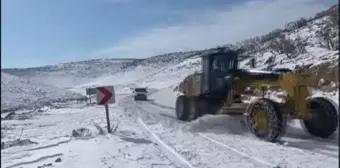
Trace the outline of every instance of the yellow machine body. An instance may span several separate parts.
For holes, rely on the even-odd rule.
[[[257,88],[262,91],[264,96],[266,91],[271,90],[278,90],[282,91],[286,93],[286,100],[280,104],[281,109],[284,112],[290,113],[293,117],[298,118],[304,118],[310,116],[309,106],[308,102],[308,98],[310,95],[308,89],[308,85],[306,77],[300,75],[295,73],[283,73],[280,78],[281,79],[275,80],[248,80],[244,77],[243,79],[238,77],[234,78],[234,91],[241,94],[244,93],[245,88],[248,87]]]

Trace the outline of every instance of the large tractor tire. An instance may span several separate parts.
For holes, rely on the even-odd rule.
[[[202,115],[204,109],[200,108],[202,107],[202,102],[204,101],[200,101],[198,98],[194,97],[190,97],[188,100],[188,120],[191,121],[195,120],[196,119]]]
[[[322,98],[318,97],[320,98],[311,98],[310,100],[310,104],[311,108],[312,118],[310,119],[303,120],[303,124],[305,128],[311,135],[322,138],[326,138],[332,135],[336,130],[338,126],[338,116],[337,111],[333,104],[326,99]]]
[[[265,141],[274,142],[280,139],[284,134],[286,125],[286,121],[283,114],[280,111],[276,103],[268,99],[262,98],[261,98],[250,103],[247,108],[246,111],[246,118],[245,116],[246,121],[245,121],[248,128],[256,137],[260,139]]]
[[[177,119],[184,121],[188,121],[188,97],[184,95],[179,95],[181,96],[177,97],[176,104],[176,115]]]

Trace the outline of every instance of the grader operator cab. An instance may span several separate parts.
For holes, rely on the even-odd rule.
[[[250,131],[257,137],[266,141],[274,142],[284,135],[288,116],[292,119],[300,119],[308,132],[315,136],[325,138],[330,136],[336,131],[338,124],[338,117],[337,110],[330,101],[324,98],[310,98],[306,77],[292,71],[282,71],[278,70],[272,71],[260,71],[241,69],[238,67],[239,57],[239,53],[235,51],[226,49],[220,49],[215,52],[207,54],[202,56],[202,72],[189,75],[179,86],[179,90],[182,94],[176,99],[176,114],[177,118],[183,121],[191,121],[205,114],[213,114],[244,115],[246,123]],[[269,91],[280,91],[285,93],[284,101],[278,102],[265,97],[266,93]],[[262,95],[248,104],[241,99],[243,95],[254,96],[254,92],[249,92],[249,88],[257,89],[261,91]],[[252,61],[251,65],[254,66],[256,62]]]

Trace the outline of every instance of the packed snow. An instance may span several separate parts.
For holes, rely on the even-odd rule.
[[[172,159],[172,152],[181,157],[193,167],[223,167],[227,166],[254,167],[286,166],[291,167],[335,167],[338,163],[337,157],[338,145],[335,140],[330,143],[317,141],[304,132],[295,130],[283,139],[286,145],[272,144],[258,140],[251,136],[243,124],[241,119],[227,116],[213,116],[207,115],[190,123],[183,123],[174,118],[175,114],[173,109],[160,105],[171,105],[165,97],[175,99],[176,92],[171,95],[172,89],[158,91],[149,97],[151,102],[134,102],[130,95],[117,95],[117,103],[109,106],[111,126],[115,132],[107,135],[104,106],[90,106],[82,103],[78,104],[64,104],[58,108],[45,108],[42,112],[30,111],[36,114],[25,120],[2,120],[2,138],[5,143],[18,139],[29,140],[28,144],[21,146],[6,147],[2,152],[1,165],[5,167],[36,167],[46,165],[53,165],[57,167],[158,167],[184,167],[180,160]],[[86,128],[91,132],[81,137],[72,137],[72,129]],[[145,133],[139,122],[139,118],[147,127],[162,143],[157,142]],[[156,97],[165,99],[156,99],[157,103],[151,103]],[[94,125],[100,125],[100,130]],[[161,145],[166,144],[168,148]]]

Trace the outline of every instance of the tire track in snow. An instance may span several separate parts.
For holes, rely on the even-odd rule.
[[[166,117],[167,119],[171,119],[172,121],[184,123],[184,122],[177,119],[173,112],[173,110],[168,109],[164,109],[161,107],[159,107],[150,103],[148,102],[150,101],[134,101],[132,97],[126,97],[120,104],[120,105],[125,107],[126,109],[131,108],[138,112],[132,113],[130,111],[129,115],[134,115],[143,119],[148,118],[153,118],[162,117],[162,118]],[[144,111],[144,113],[139,113],[139,112],[138,109]],[[150,110],[150,108],[153,109],[155,110]],[[149,121],[150,121],[150,119],[146,119]],[[168,112],[171,111],[171,113]]]
[[[173,107],[168,106],[164,105],[158,103],[153,100],[149,100],[151,101],[146,102],[155,106],[157,106],[165,109],[174,110],[176,109]]]
[[[331,142],[319,141],[315,137],[308,140],[309,142],[306,140],[300,143],[291,141],[284,145],[280,144],[276,144],[283,147],[285,152],[281,153],[278,156],[275,152],[271,155],[265,152],[258,151],[261,152],[260,158],[262,159],[251,157],[257,155],[258,157],[258,152],[253,153],[256,150],[250,148],[250,150],[238,150],[235,147],[240,146],[243,149],[246,145],[237,145],[234,147],[228,145],[227,145],[221,141],[214,139],[209,136],[204,135],[210,139],[207,139],[212,142],[215,140],[219,146],[223,146],[229,149],[234,151],[236,150],[238,154],[245,155],[249,158],[254,158],[251,160],[255,160],[258,162],[262,162],[269,166],[269,165],[273,166],[275,165],[269,162],[277,163],[281,163],[285,164],[289,166],[293,166],[296,162],[300,162],[304,164],[312,165],[317,167],[321,162],[322,160],[326,161],[328,165],[334,164],[333,158],[339,156],[336,154],[324,152],[323,148],[317,149],[318,147],[315,147],[316,149],[310,149],[306,147],[300,146],[301,145],[305,146],[313,142],[314,142],[316,146],[325,146],[326,151],[326,145],[331,146],[338,145]],[[145,108],[150,108],[150,111],[160,111],[164,112],[166,111],[170,112],[175,113],[174,111],[167,108],[165,109],[162,107],[145,101]],[[302,156],[310,156],[311,154],[313,158],[313,162],[308,162],[303,159],[300,161],[294,161],[293,157],[294,158],[302,158]],[[288,157],[287,156],[293,159],[285,161],[284,157]],[[319,158],[313,155],[317,154],[321,158]],[[324,159],[319,159],[325,157],[323,156],[329,156]],[[273,144],[265,143],[270,146]],[[301,138],[295,137],[297,140]],[[287,138],[282,140],[284,141],[288,139]],[[281,159],[280,155],[284,156]],[[268,156],[270,156],[268,161],[267,162]],[[292,156],[296,154],[296,157]],[[291,138],[295,139],[293,137],[288,137]],[[288,132],[287,136],[290,134]],[[229,142],[232,140],[228,140]],[[254,139],[256,141],[260,141],[256,140]],[[156,112],[151,112],[154,113]]]
[[[49,155],[41,157],[31,161],[27,161],[21,162],[11,165],[4,167],[7,168],[11,168],[20,166],[30,164],[39,162],[47,159],[56,157],[64,155],[61,153],[56,153],[58,154]]]
[[[229,150],[230,150],[242,156],[246,157],[255,161],[261,164],[266,165],[269,167],[279,167],[275,165],[264,160],[251,156],[236,149],[221,142],[213,139],[201,133],[199,133],[199,137],[200,136],[218,145],[228,149]]]
[[[193,168],[189,161],[186,160],[183,156],[178,153],[172,148],[169,146],[163,141],[155,134],[151,131],[145,123],[139,118],[137,120],[138,125],[139,123],[140,128],[142,128],[145,133],[149,135],[147,136],[154,141],[154,143],[158,144],[162,149],[162,150],[172,161],[178,165],[185,166],[183,167],[189,168]]]
[[[329,167],[333,167],[338,164],[338,159],[322,154],[313,151],[292,147],[288,145],[283,145],[275,143],[270,143],[256,139],[257,138],[251,137],[237,136],[234,138],[230,138],[230,135],[220,135],[212,133],[204,133],[209,137],[222,143],[232,147],[244,153],[254,156],[263,160],[269,161],[284,167],[308,167],[312,168]],[[235,141],[240,143],[234,143]]]
[[[260,159],[242,152],[236,149],[221,142],[209,137],[208,136],[201,133],[198,133],[198,135],[204,138],[217,145],[232,151],[241,156],[244,157],[248,158],[263,165],[270,167],[278,167],[278,165],[276,165],[267,161]],[[167,111],[169,111],[173,112],[174,108],[172,108],[165,106],[163,107],[162,105],[152,102],[145,102],[140,104],[144,105],[149,104],[152,106],[157,106],[157,108],[167,109]],[[178,121],[183,123],[185,123],[181,121],[179,119]],[[161,112],[161,114],[165,113],[166,112]],[[144,108],[143,106],[140,108]],[[149,107],[151,106],[146,106]],[[177,121],[177,118],[176,119]]]
[[[181,128],[183,128],[185,122],[180,122],[179,120],[170,118],[159,114],[158,112],[162,111],[166,113],[165,111],[169,111],[173,112],[173,110],[161,110],[157,107],[151,104],[147,103],[141,103],[131,102],[125,101],[131,109],[126,111],[134,111],[133,113],[137,119],[137,123],[139,117],[148,123],[149,129],[152,133],[161,139],[173,149],[178,153],[182,154],[185,159],[195,167],[214,168],[235,167],[247,167],[251,168],[256,167],[262,168],[263,167],[273,167],[255,161],[249,158],[235,153],[225,149],[210,141],[194,133],[188,132],[182,132]]]
[[[42,146],[37,147],[33,148],[31,148],[23,151],[33,151],[43,149],[54,147],[58,146],[62,144],[70,142],[72,139],[71,137],[69,140],[61,141],[53,144]]]
[[[156,106],[149,102],[139,102],[135,104],[137,105],[137,106],[143,109],[148,113],[152,113],[157,115],[161,115],[175,120],[178,122],[182,122],[183,124],[183,121],[178,120],[176,116],[174,115],[175,113],[169,113],[169,110],[172,112],[173,112],[173,109],[169,109],[159,108],[159,106]],[[151,110],[151,109],[155,109],[156,110]],[[158,112],[155,112],[156,111]]]

